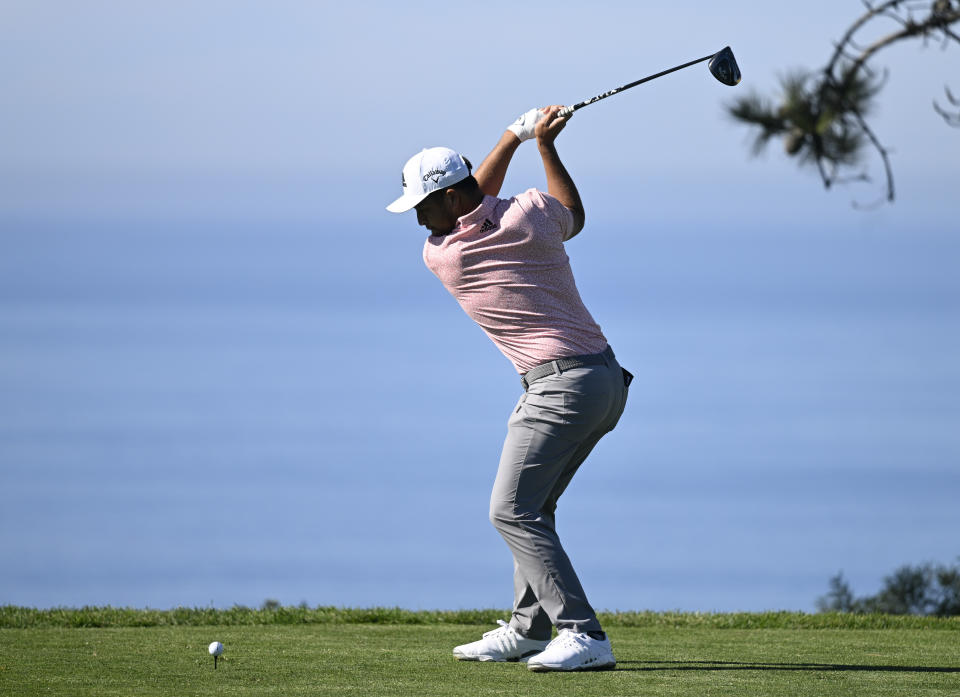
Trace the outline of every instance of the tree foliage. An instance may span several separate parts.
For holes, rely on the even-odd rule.
[[[907,565],[901,567],[885,578],[882,589],[875,595],[857,598],[841,573],[829,579],[829,592],[817,600],[817,609],[822,612],[836,611],[861,614],[880,613],[899,615],[917,615],[943,617],[960,615],[960,564],[952,566],[926,564],[915,567]]]
[[[894,179],[888,151],[867,121],[886,80],[886,73],[879,74],[866,63],[885,47],[906,39],[936,40],[945,45],[960,41],[960,36],[951,28],[960,21],[960,0],[893,0],[877,3],[863,1],[866,11],[848,28],[825,67],[818,71],[794,70],[781,79],[781,93],[776,100],[752,92],[727,107],[733,118],[755,129],[754,154],[759,153],[775,138],[783,139],[786,154],[796,158],[800,166],[816,166],[826,189],[840,182],[870,179],[862,167],[866,149],[873,148],[882,161],[886,178],[886,200],[894,201]],[[950,126],[960,127],[960,100],[945,87],[949,105],[945,107],[934,101],[934,108]],[[864,46],[859,43],[859,35],[881,22],[892,22],[897,28]]]

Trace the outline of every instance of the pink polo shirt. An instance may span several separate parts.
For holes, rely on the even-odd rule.
[[[556,199],[533,188],[508,200],[486,196],[477,208],[459,219],[453,232],[445,236],[431,236],[426,241],[423,253],[424,261],[466,312],[484,331],[521,374],[540,364],[563,357],[603,352],[608,343],[581,300],[563,244],[573,232],[574,222],[572,213]]]

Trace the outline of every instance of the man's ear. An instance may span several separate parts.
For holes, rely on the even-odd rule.
[[[461,202],[461,197],[459,192],[453,188],[448,188],[444,190],[443,198],[449,209],[455,212],[458,210]]]

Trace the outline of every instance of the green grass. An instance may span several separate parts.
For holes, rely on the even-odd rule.
[[[98,607],[40,609],[0,605],[0,628],[34,628],[51,627],[74,628],[186,626],[226,626],[320,624],[462,625],[494,625],[497,619],[509,619],[509,613],[503,610],[414,611],[397,608],[280,607],[273,609],[254,609],[238,606],[227,609],[181,607],[169,610]],[[598,615],[604,627],[706,627],[724,629],[922,629],[960,631],[960,617],[945,618],[872,614],[776,612],[750,613],[711,613],[647,612],[603,612]]]
[[[624,613],[603,615],[619,662],[617,671],[579,674],[533,674],[520,664],[459,663],[451,657],[451,646],[476,639],[506,613],[495,611],[418,613],[400,610],[309,608],[147,611],[104,608],[41,610],[0,607],[0,695],[180,695],[400,695],[407,696],[506,695],[517,697],[544,695],[645,695],[793,695],[840,696],[960,695],[960,619],[779,613],[712,615],[673,613]],[[205,647],[213,640],[223,641],[226,651],[216,671]]]

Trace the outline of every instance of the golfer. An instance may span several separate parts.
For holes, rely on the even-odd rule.
[[[393,213],[416,209],[418,223],[429,230],[423,254],[426,265],[518,370],[524,392],[511,415],[490,502],[490,520],[509,546],[514,558],[514,602],[511,620],[473,642],[452,650],[458,660],[526,661],[532,671],[611,669],[616,665],[612,649],[555,530],[556,502],[597,442],[617,424],[625,405],[630,375],[620,367],[603,333],[582,303],[563,244],[581,231],[586,216],[577,190],[558,155],[554,142],[569,120],[558,115],[560,106],[529,110],[510,126],[473,176],[469,161],[450,148],[427,148],[410,159],[402,170],[404,194],[387,208]],[[546,174],[547,193],[532,189],[509,199],[497,198],[511,160],[521,142],[535,137]],[[559,631],[551,642],[553,626]]]

